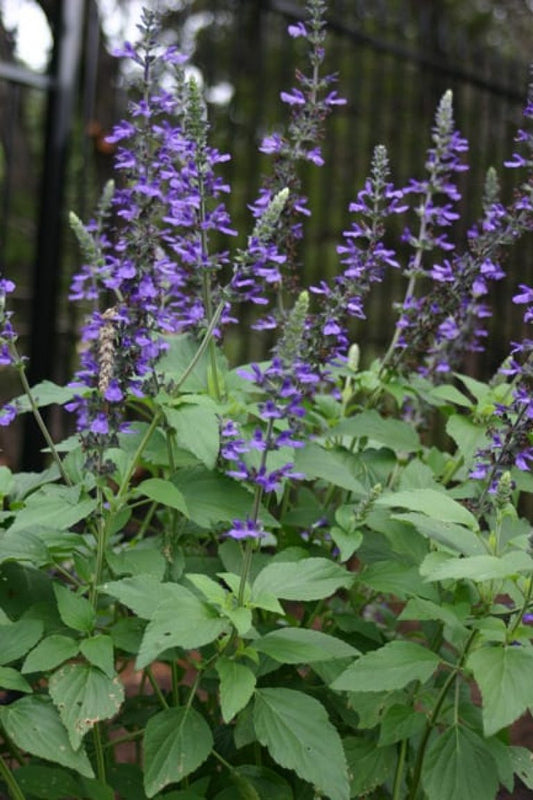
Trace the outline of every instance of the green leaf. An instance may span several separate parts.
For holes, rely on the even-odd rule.
[[[137,546],[123,550],[118,553],[106,553],[106,559],[108,564],[112,571],[117,575],[152,575],[160,581],[164,578],[167,565],[167,561],[156,545],[150,542],[150,546]]]
[[[236,767],[237,774],[245,779],[252,786],[256,793],[259,800],[293,800],[293,794],[290,786],[284,778],[280,776],[272,770],[262,766],[244,764]]]
[[[454,440],[457,445],[459,452],[463,458],[467,467],[471,464],[478,450],[486,446],[488,442],[485,427],[481,427],[472,422],[469,418],[463,415],[458,414],[450,417],[447,422],[446,429],[446,433]]]
[[[45,380],[34,385],[31,390],[32,396],[35,403],[38,407],[42,407],[53,404],[63,405],[73,399],[75,395],[75,391],[71,388],[60,386],[48,380]],[[19,396],[12,401],[16,406],[19,413],[29,412],[33,409],[26,394]]]
[[[49,526],[59,530],[65,530],[81,520],[86,519],[96,507],[96,500],[92,498],[80,499],[80,487],[68,487],[52,484],[43,487],[28,496],[25,507],[18,511],[16,518],[9,530],[13,533],[20,530],[30,529],[36,526]]]
[[[17,747],[35,756],[61,765],[73,770],[86,777],[94,777],[94,773],[86,754],[82,748],[76,751],[71,745],[68,735],[56,709],[49,700],[41,695],[32,695],[18,700],[8,706],[0,707],[0,721],[9,737]]]
[[[482,540],[473,530],[462,525],[433,518],[421,513],[411,512],[413,513],[395,514],[394,518],[411,524],[424,536],[466,556],[486,554],[486,550]]]
[[[499,784],[498,772],[490,751],[480,737],[468,728],[455,726],[434,739],[429,746],[424,761],[422,773],[422,782],[429,800],[442,800],[442,798],[454,798],[454,800],[471,800],[478,797],[487,800],[495,798]]]
[[[354,454],[347,450],[340,448],[327,449],[316,443],[308,443],[305,447],[296,451],[295,456],[295,467],[299,472],[303,472],[309,479],[321,479],[327,482],[362,496],[367,493],[362,483],[353,476],[359,472],[363,475],[363,469],[360,459]]]
[[[268,564],[257,576],[252,588],[252,599],[263,594],[269,594],[281,599],[302,601],[322,599],[331,596],[340,588],[348,588],[353,584],[355,577],[343,567],[325,558],[305,558],[295,562],[278,562]]]
[[[36,643],[41,638],[44,627],[42,621],[35,619],[29,619],[23,618],[12,623],[0,625],[0,665],[5,665],[17,660],[26,654]]]
[[[141,670],[167,649],[178,646],[187,649],[200,647],[213,641],[227,628],[227,622],[210,606],[194,595],[183,586],[173,585],[175,597],[160,604],[156,609],[145,631],[136,662],[136,668]]]
[[[302,779],[310,783],[331,800],[348,800],[350,795],[347,764],[341,741],[337,731],[330,722],[324,708],[316,699],[300,692],[284,688],[265,688],[256,690],[253,718],[255,730],[260,743],[267,747],[273,759],[283,767],[294,770]]]
[[[175,584],[169,583],[161,583],[154,575],[145,574],[126,578],[116,581],[112,581],[102,585],[101,591],[114,597],[130,609],[138,616],[144,619],[150,619],[158,606],[163,602],[177,596],[175,592],[179,593],[179,589],[175,590]]]
[[[397,756],[396,748],[392,746],[379,748],[374,740],[352,737],[347,737],[343,742],[349,767],[351,779],[350,788],[350,797],[355,798],[364,797],[377,787],[383,785],[392,775]]]
[[[10,494],[13,489],[14,485],[14,480],[13,475],[10,469],[6,466],[2,465],[0,468],[0,498],[5,497]]]
[[[339,549],[340,562],[346,562],[360,546],[363,541],[363,533],[359,530],[348,531],[337,526],[332,526],[330,530],[331,537],[335,544]]]
[[[221,522],[230,522],[234,519],[244,519],[249,515],[253,497],[240,483],[218,472],[212,472],[201,467],[180,470],[173,479],[175,484],[184,496],[190,519],[202,528],[209,529]],[[279,527],[279,522],[261,506],[259,513],[259,519],[266,528]]]
[[[395,595],[402,600],[413,595],[420,595],[425,597],[438,599],[434,587],[424,582],[420,575],[418,566],[406,566],[404,562],[390,560],[372,563],[362,571],[358,577],[361,583],[380,593]]]
[[[436,620],[444,623],[452,628],[457,628],[461,630],[466,630],[463,623],[458,607],[445,604],[440,605],[424,598],[414,597],[408,601],[398,618],[400,620]],[[465,609],[468,610],[468,605]]]
[[[30,693],[33,691],[31,687],[18,670],[10,667],[0,667],[0,688],[6,690],[15,691],[25,693]]]
[[[53,589],[56,597],[59,614],[62,620],[67,627],[86,633],[92,632],[96,618],[95,610],[87,598],[77,594],[60,584],[54,584]]]
[[[427,557],[420,566],[420,572],[428,581],[439,581],[449,579],[470,579],[478,582],[487,580],[506,579],[515,574],[523,572],[531,573],[533,569],[533,560],[529,554],[523,551],[512,551],[500,557],[488,554],[463,558],[450,558],[435,565],[433,559]]]
[[[35,648],[29,652],[22,666],[22,673],[42,672],[53,669],[68,660],[75,657],[79,650],[79,646],[78,642],[71,638],[60,634],[53,634],[40,641]]]
[[[533,648],[513,645],[505,647],[497,646],[484,647],[476,651],[468,658],[467,665],[472,671],[482,694],[482,712],[485,736],[489,736],[515,721],[519,717],[533,704],[533,683],[531,679],[533,668]]]
[[[444,492],[430,488],[420,488],[388,493],[379,497],[376,502],[377,506],[406,508],[412,511],[422,512],[428,516],[441,521],[466,525],[474,530],[478,528],[476,519],[467,509]]]
[[[376,442],[398,452],[414,452],[420,449],[421,447],[415,428],[402,421],[383,417],[375,410],[359,412],[356,416],[344,419],[328,433],[331,437],[344,436],[355,438],[365,437],[371,442]]]
[[[169,423],[176,432],[177,442],[179,447],[192,453],[209,469],[214,469],[217,461],[220,447],[219,421],[215,408],[205,405],[195,405],[183,402],[176,408],[165,408],[165,415]]]
[[[77,779],[68,772],[60,768],[41,765],[28,765],[21,767],[14,772],[14,776],[20,788],[24,794],[40,800],[62,800],[66,797],[79,797],[79,787]]]
[[[517,774],[520,779],[529,789],[533,790],[533,753],[525,747],[517,746],[513,746],[508,748],[509,753],[514,773]]]
[[[197,357],[198,343],[194,336],[186,333],[164,337],[170,346],[158,361],[158,371],[164,372],[167,378],[171,378],[176,381],[180,380],[182,375],[188,370],[191,363]],[[196,361],[194,367],[180,388],[185,393],[198,392],[203,393],[207,388],[207,377],[209,365],[209,353],[205,353]],[[217,351],[217,366],[223,373],[225,370],[225,361],[221,353]]]
[[[50,561],[48,550],[45,545],[37,535],[31,531],[25,530],[20,530],[13,533],[9,530],[0,538],[0,563],[11,560],[22,562],[26,561],[41,567]]]
[[[69,739],[74,750],[78,749],[86,733],[99,721],[113,717],[117,713],[124,698],[124,688],[118,677],[111,679],[98,669],[89,664],[74,663],[65,665],[52,675],[49,681],[49,692],[55,705],[68,732]]]
[[[390,745],[400,741],[404,739],[408,739],[421,733],[425,727],[427,722],[426,714],[418,712],[409,706],[395,704],[388,709],[383,717],[380,730],[379,747]]]
[[[390,642],[378,649],[365,654],[359,658],[333,682],[332,688],[338,691],[375,692],[398,689],[405,687],[415,679],[423,683],[429,679],[440,663],[440,659],[433,652],[422,646],[414,643],[397,640]]]
[[[186,502],[181,492],[174,484],[167,480],[160,478],[150,478],[140,483],[135,490],[135,495],[140,495],[145,496],[154,501],[163,505],[177,510],[188,517],[189,515]]]
[[[358,655],[358,651],[342,640],[313,629],[295,628],[284,628],[270,632],[261,638],[253,641],[253,647],[257,650],[264,653],[278,662],[290,664],[310,663],[318,661],[325,661]]]
[[[222,657],[217,660],[216,669],[220,679],[220,699],[222,716],[225,722],[229,723],[237,713],[245,707],[253,694],[256,683],[256,678],[253,672],[246,666],[228,658]]]
[[[91,664],[97,667],[110,678],[115,676],[113,642],[110,636],[103,634],[98,634],[90,638],[81,641],[80,646],[80,651]]]
[[[144,784],[147,797],[151,798],[169,784],[178,782],[191,773],[207,759],[213,746],[213,738],[210,729],[202,716],[192,708],[172,708],[161,712],[151,717],[147,723],[144,740],[144,755],[145,769]]]

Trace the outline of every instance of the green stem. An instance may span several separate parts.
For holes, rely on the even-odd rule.
[[[524,601],[519,612],[516,616],[514,621],[509,631],[508,638],[511,641],[516,630],[522,622],[523,615],[525,614],[530,603],[533,592],[533,578],[530,576],[528,579],[528,585],[527,590],[524,596]]]
[[[11,770],[1,755],[0,756],[0,775],[6,784],[12,800],[26,800],[25,796],[18,784]]]
[[[162,416],[162,411],[156,411],[153,418],[136,450],[129,467],[123,478],[116,496],[116,500],[118,501],[122,500],[128,488],[132,475],[138,464],[139,460],[156,428]]]
[[[224,301],[220,301],[214,312],[198,349],[187,367],[178,380],[174,390],[174,394],[177,394],[182,386],[194,369],[212,340],[212,334],[221,317],[225,305]]]
[[[103,745],[104,750],[113,748],[118,745],[132,741],[140,738],[144,735],[145,729],[141,729],[108,741],[108,742]]]
[[[171,662],[172,689],[172,696],[174,706],[179,706],[179,678],[176,660]]]
[[[98,519],[97,529],[95,534],[96,538],[96,558],[94,578],[91,586],[89,599],[95,609],[96,608],[98,596],[98,587],[100,583],[104,565],[107,542],[107,532],[106,519],[103,515],[103,508]]]
[[[95,754],[96,764],[96,771],[98,779],[102,784],[106,785],[106,774],[105,761],[101,736],[100,723],[96,723],[93,728],[93,737]]]
[[[432,713],[427,723],[419,748],[413,774],[413,779],[409,795],[407,800],[415,800],[418,792],[424,759],[430,735],[437,722],[441,710],[449,690],[452,685],[460,673],[469,651],[478,632],[474,630],[471,633],[466,643],[464,650],[458,663],[448,676],[440,691],[438,698]]]
[[[393,785],[393,791],[392,800],[400,800],[400,796],[406,757],[408,740],[404,738],[401,742],[396,767]]]
[[[145,668],[145,673],[158,699],[164,710],[168,710],[169,706],[156,681],[149,666]]]
[[[65,470],[61,459],[40,412],[37,406],[30,386],[26,377],[24,365],[15,348],[12,348],[17,357],[15,361],[23,389],[29,401],[33,415],[58,468],[62,478],[67,485],[73,485]]]

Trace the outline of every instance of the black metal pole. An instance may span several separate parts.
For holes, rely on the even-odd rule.
[[[82,38],[85,0],[58,0],[54,28],[54,44],[51,68],[51,85],[48,97],[46,133],[37,236],[37,247],[34,264],[32,295],[31,330],[28,373],[31,385],[52,376],[57,352],[56,320],[61,258],[61,243],[64,221],[65,184],[67,156],[77,89],[77,80],[82,50]],[[24,469],[38,469],[42,467],[41,437],[29,414],[24,433],[22,459]]]

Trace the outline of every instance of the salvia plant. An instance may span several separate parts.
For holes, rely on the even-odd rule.
[[[501,202],[496,171],[488,172],[480,217],[462,243],[453,237],[468,144],[455,127],[451,92],[438,104],[423,175],[402,188],[393,186],[385,146],[376,146],[368,179],[349,207],[351,222],[338,241],[338,277],[304,288],[299,254],[309,210],[300,168],[323,165],[320,144],[327,116],[344,102],[323,70],[326,31],[323,0],[308,0],[305,21],[289,26],[289,35],[303,41],[309,55],[291,90],[280,94],[289,114],[286,130],[266,136],[259,147],[274,163],[250,209],[249,229],[237,240],[225,202],[229,189],[220,166],[229,157],[212,146],[203,97],[179,51],[160,46],[155,14],[143,12],[139,41],[121,50],[136,72],[128,116],[114,128],[116,185],[107,185],[92,222],[70,217],[84,261],[71,283],[70,299],[84,308],[79,367],[68,387],[45,382],[30,390],[9,305],[13,281],[0,279],[0,364],[18,369],[24,392],[0,411],[2,426],[26,411],[36,414],[50,462],[40,474],[0,470],[0,688],[0,792],[12,798],[292,800],[367,798],[401,800],[490,800],[520,779],[533,790],[531,753],[510,743],[509,727],[533,705],[533,533],[525,515],[533,485],[533,340],[527,336],[533,317],[533,288],[519,282],[513,298],[525,333],[490,382],[462,373],[467,357],[485,346],[489,288],[504,277],[504,256],[533,226],[533,97],[527,104],[515,152],[504,166],[520,175],[511,202]],[[389,348],[364,370],[365,340],[351,341],[351,321],[364,319],[367,294],[391,269],[403,272],[405,293],[395,306],[396,326]],[[235,367],[224,357],[224,335],[244,303],[253,308],[254,329],[274,343],[266,361]],[[75,414],[77,433],[54,444],[39,409],[56,402]],[[401,217],[403,232],[397,250],[390,234]]]

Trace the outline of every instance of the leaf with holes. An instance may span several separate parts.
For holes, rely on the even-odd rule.
[[[97,668],[89,664],[66,664],[50,677],[49,692],[67,730],[72,747],[77,751],[85,734],[99,721],[113,717],[118,711],[124,699],[124,689],[118,677],[111,679]]]
[[[61,765],[73,770],[86,777],[94,777],[94,773],[86,754],[82,748],[75,750],[70,743],[68,735],[56,709],[48,699],[41,695],[33,695],[18,700],[8,706],[0,707],[0,722],[3,726],[7,735],[19,749],[32,755]]]
[[[195,770],[207,759],[213,746],[212,732],[202,716],[191,707],[167,709],[151,717],[146,726],[144,741],[144,759],[145,767],[144,784],[146,795],[151,798],[169,784],[178,782]]]

